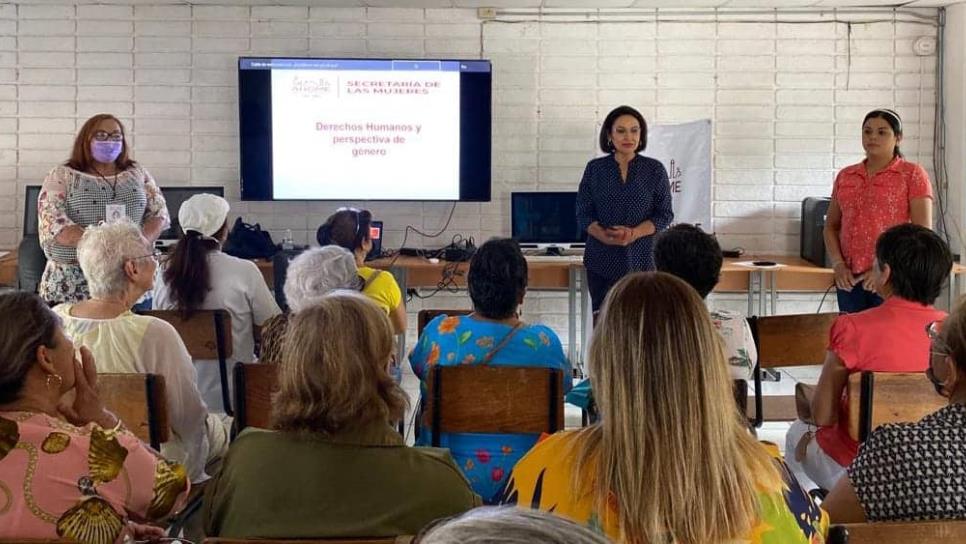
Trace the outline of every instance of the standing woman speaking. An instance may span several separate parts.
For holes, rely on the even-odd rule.
[[[130,157],[123,126],[117,118],[109,114],[97,114],[85,122],[75,139],[70,159],[52,170],[45,179],[38,199],[38,214],[40,242],[48,261],[39,286],[39,294],[47,303],[55,304],[80,301],[89,298],[88,286],[77,260],[76,247],[86,227],[105,221],[112,222],[127,219],[140,227],[144,236],[153,243],[170,222],[164,198],[151,175]]]
[[[926,172],[921,165],[904,160],[899,148],[902,138],[902,123],[898,113],[888,109],[878,109],[870,112],[864,118],[862,128],[862,143],[867,158],[860,163],[846,167],[839,172],[835,180],[824,229],[824,240],[833,265],[839,311],[846,313],[858,312],[880,305],[883,300],[874,290],[873,277],[870,272],[874,258],[876,241],[881,233],[895,225],[909,222],[932,229],[932,188]]]
[[[668,175],[663,165],[656,160],[638,154],[645,149],[647,141],[647,125],[642,115],[636,109],[621,105],[606,116],[600,131],[599,147],[607,155],[592,160],[587,164],[578,190],[576,215],[579,229],[587,233],[584,263],[594,313],[599,310],[607,293],[616,282],[629,272],[654,270],[652,243],[654,234],[666,228],[674,220]]]

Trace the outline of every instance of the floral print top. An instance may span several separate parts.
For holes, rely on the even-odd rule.
[[[161,458],[125,429],[105,430],[95,424],[77,427],[47,415],[27,412],[2,412],[0,416],[0,539],[71,539],[83,544],[114,544],[124,533],[129,515],[137,520],[160,521],[183,505],[190,485],[184,467]]]
[[[430,368],[435,365],[451,366],[463,364],[480,364],[490,350],[499,345],[512,329],[509,325],[476,319],[471,316],[453,316],[441,315],[428,324],[409,358],[413,372],[420,380],[422,399],[428,398],[427,382]],[[512,467],[535,443],[539,434],[488,434],[442,433],[440,446],[449,448],[457,464],[467,477],[474,491],[490,504],[496,500]],[[547,326],[527,324],[521,327],[488,363],[493,366],[523,366],[548,367],[562,370],[564,392],[572,386],[571,368],[556,334]],[[416,445],[430,445],[431,438],[429,428],[419,417],[421,423]]]

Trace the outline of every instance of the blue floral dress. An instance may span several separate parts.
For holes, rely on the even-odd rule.
[[[479,364],[513,329],[509,325],[476,319],[470,316],[451,316],[441,315],[428,324],[409,358],[413,373],[420,378],[422,398],[428,398],[427,381],[431,367],[435,365],[453,366],[461,364]],[[496,501],[513,466],[535,443],[539,434],[490,434],[442,433],[440,445],[449,449],[475,491],[488,503]],[[527,324],[521,327],[488,363],[493,366],[520,366],[521,361],[529,362],[527,366],[548,367],[562,370],[564,393],[572,386],[571,368],[556,334],[547,326]],[[430,444],[430,429],[422,425],[415,444],[425,446]]]

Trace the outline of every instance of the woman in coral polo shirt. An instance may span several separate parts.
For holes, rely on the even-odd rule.
[[[886,108],[870,111],[865,117],[862,126],[862,142],[867,158],[860,163],[846,167],[839,172],[835,180],[824,231],[824,240],[833,264],[839,311],[847,313],[857,312],[877,306],[883,302],[873,289],[871,270],[876,240],[881,233],[893,225],[909,222],[932,229],[932,188],[926,172],[921,165],[904,160],[899,148],[902,138],[902,124],[898,113]]]

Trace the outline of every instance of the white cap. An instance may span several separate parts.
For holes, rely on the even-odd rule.
[[[181,228],[186,232],[190,230],[197,232],[206,237],[212,237],[225,223],[230,207],[228,202],[220,196],[205,193],[201,193],[192,196],[181,205],[178,214],[178,218]]]

